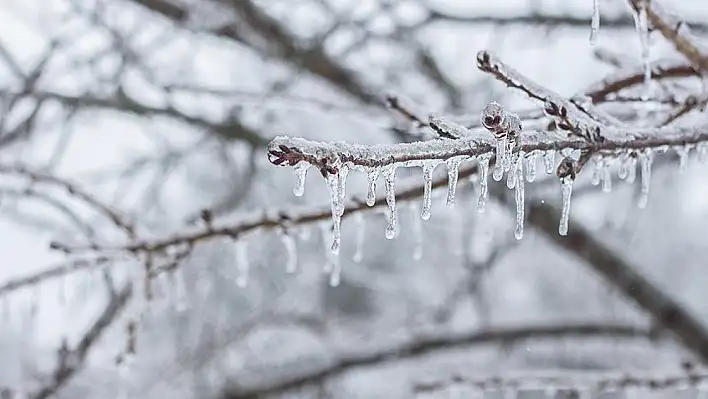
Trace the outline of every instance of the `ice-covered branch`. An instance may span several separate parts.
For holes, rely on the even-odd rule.
[[[585,91],[585,95],[589,97],[593,103],[599,103],[607,100],[609,96],[627,88],[635,86],[643,83],[645,78],[645,73],[641,67],[630,69],[623,69],[615,73],[588,87]],[[682,61],[668,60],[653,62],[651,66],[651,75],[654,80],[663,79],[689,77],[697,75],[692,66]]]
[[[7,281],[0,285],[0,297],[20,289],[28,287],[41,283],[46,280],[57,278],[79,271],[100,267],[107,264],[111,259],[106,256],[99,256],[94,258],[77,259],[51,266],[42,270],[37,273],[23,277]]]
[[[272,140],[268,147],[269,160],[277,166],[294,166],[301,162],[309,163],[325,175],[338,173],[339,167],[344,164],[349,164],[354,168],[381,168],[389,166],[404,167],[420,167],[424,161],[439,160],[443,161],[458,156],[472,157],[492,153],[495,145],[493,137],[480,130],[476,131],[468,130],[466,136],[457,140],[438,140],[410,143],[370,146],[337,142],[319,142],[284,136],[279,136]],[[568,139],[556,139],[544,132],[532,131],[524,131],[521,135],[518,150],[527,154],[536,151],[579,150],[592,153],[600,152],[649,150],[666,146],[680,146],[708,141],[708,126],[701,127],[664,129],[648,129],[623,132],[627,136],[619,137],[620,132],[614,129],[605,130],[617,134],[598,142],[589,142],[572,138]]]
[[[696,38],[691,35],[690,30],[685,23],[674,17],[665,11],[658,1],[654,0],[627,0],[638,15],[640,20],[644,13],[644,18],[669,41],[672,43],[676,50],[687,58],[695,70],[700,72],[702,75],[708,73],[708,56],[701,47]]]
[[[540,326],[500,329],[427,337],[386,349],[369,352],[358,350],[336,356],[330,365],[323,368],[303,372],[268,386],[248,388],[230,387],[221,399],[234,399],[258,397],[278,394],[321,382],[358,368],[418,357],[437,351],[489,343],[508,343],[535,338],[584,337],[605,336],[629,339],[653,339],[657,337],[656,332],[636,327],[625,325],[581,324],[577,325]]]

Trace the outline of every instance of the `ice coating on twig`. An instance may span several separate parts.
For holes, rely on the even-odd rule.
[[[562,205],[561,216],[558,233],[564,236],[568,234],[568,229],[570,210],[572,193],[574,180],[569,176],[561,178],[562,196]]]

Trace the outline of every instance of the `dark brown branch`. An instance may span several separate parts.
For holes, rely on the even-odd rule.
[[[33,399],[44,399],[49,398],[57,394],[73,377],[76,373],[82,369],[90,350],[97,342],[102,334],[113,322],[118,316],[127,304],[132,294],[132,285],[127,284],[123,289],[111,296],[108,304],[101,314],[96,320],[76,346],[77,347],[70,349],[65,341],[58,352],[58,362],[50,381],[45,385],[26,397]]]
[[[46,268],[37,273],[24,277],[7,281],[0,286],[0,297],[11,293],[17,290],[38,284],[46,280],[61,277],[78,271],[101,267],[109,263],[111,259],[106,256],[100,256],[95,258],[81,259],[77,259]]]
[[[356,351],[350,354],[341,355],[331,365],[319,370],[294,376],[290,378],[266,387],[247,389],[228,389],[221,398],[226,399],[244,399],[272,395],[318,383],[357,368],[369,366],[421,356],[440,350],[447,350],[488,343],[508,343],[528,339],[540,339],[566,337],[610,336],[620,338],[634,339],[638,338],[649,339],[655,339],[657,334],[653,331],[626,325],[609,325],[585,324],[583,325],[551,326],[535,326],[518,328],[498,329],[447,336],[424,338],[395,347],[369,353],[363,353]]]

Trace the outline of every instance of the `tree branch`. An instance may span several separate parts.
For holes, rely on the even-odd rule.
[[[127,304],[132,294],[132,284],[127,284],[123,289],[111,296],[110,300],[103,312],[96,320],[74,349],[70,349],[65,341],[58,353],[58,360],[56,368],[53,373],[51,381],[36,391],[29,394],[27,397],[33,399],[45,399],[56,395],[58,391],[64,387],[76,373],[82,369],[87,356],[90,350],[99,339],[102,334],[113,322]]]
[[[455,335],[426,337],[394,347],[368,353],[362,353],[356,350],[349,354],[342,354],[328,366],[322,369],[300,374],[265,387],[238,390],[229,387],[221,399],[242,399],[260,397],[267,395],[272,395],[318,383],[357,368],[404,360],[429,354],[439,350],[446,350],[488,343],[508,343],[522,340],[540,338],[608,336],[631,339],[639,338],[650,339],[656,338],[655,332],[631,326],[620,325],[580,324],[582,325],[548,326],[537,326],[479,331]]]

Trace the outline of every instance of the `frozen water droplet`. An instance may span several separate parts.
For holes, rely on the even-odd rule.
[[[297,247],[295,240],[291,235],[284,231],[280,233],[281,241],[285,249],[286,253],[286,273],[292,274],[296,271],[297,267],[298,258]]]
[[[415,239],[415,248],[413,252],[413,259],[417,261],[422,258],[423,248],[423,241],[422,220],[418,216],[418,208],[415,203],[411,203],[411,209],[413,228],[413,232]]]
[[[423,204],[421,210],[421,215],[420,215],[423,220],[429,220],[431,215],[432,197],[432,178],[433,172],[436,166],[440,164],[441,162],[437,160],[430,161],[425,161],[422,167],[424,186]]]
[[[638,202],[638,206],[643,209],[647,206],[650,186],[651,174],[651,166],[653,159],[653,155],[651,150],[645,150],[639,153],[639,157],[641,172],[641,181],[640,194]]]
[[[543,153],[544,170],[546,174],[553,174],[554,172],[555,160],[555,150],[548,150]]]
[[[526,181],[531,183],[535,181],[536,174],[537,153],[533,152],[525,156]]]
[[[380,173],[380,168],[372,168],[367,172],[368,188],[366,202],[369,207],[374,206],[376,199],[376,183],[379,177]]]
[[[354,215],[357,228],[357,237],[356,250],[352,260],[356,263],[362,262],[363,257],[363,250],[365,238],[366,225],[365,222],[363,212],[358,212]]]
[[[392,165],[385,168],[383,172],[385,184],[386,198],[388,209],[388,225],[386,229],[385,236],[388,239],[392,239],[396,236],[397,220],[395,190],[395,172],[396,166]]]
[[[298,197],[303,195],[304,193],[305,184],[307,171],[311,165],[303,161],[302,161],[294,166],[294,168],[296,175],[296,184],[293,190],[293,194]]]
[[[600,17],[599,0],[593,0],[593,10],[591,23],[590,44],[594,47],[597,43],[598,36],[600,25]]]
[[[488,195],[488,178],[489,162],[491,157],[490,153],[478,155],[479,180],[480,188],[478,200],[477,205],[477,213],[483,213],[485,212]]]
[[[460,163],[467,157],[463,156],[456,156],[458,157],[453,157],[446,160],[446,164],[448,172],[448,189],[446,201],[446,206],[453,206],[455,202],[456,189],[458,178],[458,170]]]
[[[525,217],[524,212],[524,181],[523,170],[524,156],[522,151],[519,154],[514,173],[516,176],[515,197],[516,205],[516,217],[515,238],[520,241],[523,237],[524,229],[524,221]]]
[[[504,173],[504,158],[506,155],[507,140],[507,136],[505,135],[496,138],[496,154],[495,168],[493,173],[493,177],[495,181],[501,181]]]
[[[562,206],[561,217],[559,227],[559,234],[565,236],[568,232],[569,216],[571,203],[571,199],[574,181],[569,177],[565,177],[561,179],[562,191]]]
[[[238,275],[236,283],[238,287],[244,288],[248,285],[249,275],[249,262],[247,250],[248,250],[246,241],[242,239],[237,239],[234,245]]]

